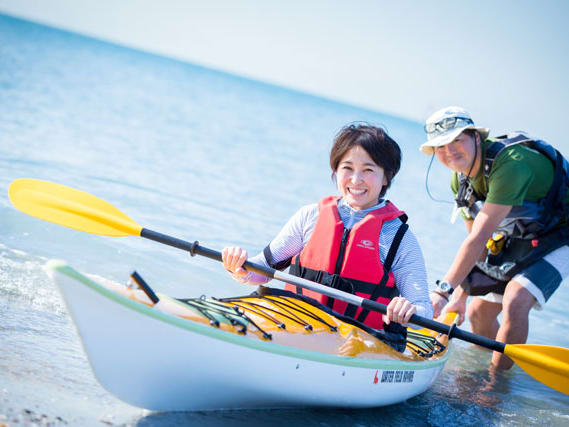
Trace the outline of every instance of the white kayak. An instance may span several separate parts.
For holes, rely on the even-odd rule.
[[[94,374],[105,389],[126,403],[152,410],[205,410],[222,409],[315,406],[364,408],[398,403],[424,392],[435,382],[449,357],[448,337],[424,330],[410,335],[405,352],[400,353],[364,331],[294,298],[237,298],[233,301],[194,299],[187,303],[162,295],[156,305],[140,290],[83,275],[61,261],[50,261],[45,267],[58,286],[78,331]],[[443,322],[449,324],[455,319],[450,314]]]

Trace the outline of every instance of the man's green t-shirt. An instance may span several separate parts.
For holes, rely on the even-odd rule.
[[[496,157],[489,175],[487,185],[484,177],[483,168],[481,167],[476,177],[469,179],[477,193],[485,197],[488,202],[502,205],[521,206],[524,201],[536,202],[545,197],[553,182],[554,174],[554,168],[552,163],[548,158],[537,151],[523,145],[515,145],[505,149]],[[454,171],[451,177],[451,187],[456,197],[459,185],[458,174]],[[486,139],[482,145],[483,155],[492,139]],[[466,219],[471,219],[462,208],[461,215]],[[564,200],[569,204],[569,192]]]

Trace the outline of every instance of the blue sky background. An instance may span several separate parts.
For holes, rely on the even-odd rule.
[[[461,105],[470,110],[477,125],[491,128],[493,134],[510,130],[522,129],[556,144],[565,154],[569,154],[565,126],[569,121],[569,31],[566,22],[569,17],[569,1],[555,0],[541,2],[522,0],[454,2],[446,1],[414,1],[388,2],[367,0],[325,1],[210,0],[206,2],[185,0],[80,0],[0,0],[0,12],[218,69],[423,122],[432,111],[447,105]]]

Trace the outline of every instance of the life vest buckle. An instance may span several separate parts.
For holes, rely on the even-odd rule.
[[[341,291],[353,294],[355,294],[355,289],[353,283],[347,280],[343,280],[341,276],[339,275],[334,274],[333,276],[332,274],[332,281],[331,281],[329,286],[335,289],[341,290]]]

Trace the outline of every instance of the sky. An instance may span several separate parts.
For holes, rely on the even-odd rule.
[[[524,130],[536,137],[548,140],[569,155],[564,126],[569,120],[569,25],[569,1],[559,0],[529,1],[525,0],[431,1],[410,0],[406,1],[357,0],[345,1],[303,0],[272,1],[267,0],[0,0],[0,12],[193,63],[421,122],[437,109],[450,105],[460,105],[469,110],[477,126],[489,127],[494,135],[513,130]]]

